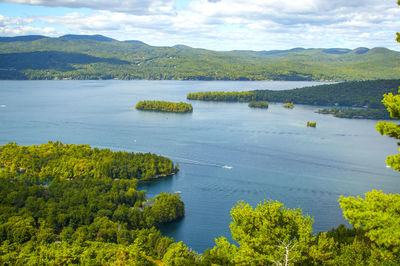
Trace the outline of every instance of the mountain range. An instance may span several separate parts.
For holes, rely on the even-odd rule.
[[[151,46],[138,40],[120,41],[101,35],[66,35],[56,38],[38,35],[12,37],[0,37],[0,79],[166,79],[189,80],[307,80],[330,81],[390,79],[400,78],[400,53],[389,49],[380,47],[370,49],[362,47],[354,49],[338,48],[313,48],[309,49],[297,48],[286,50],[256,51],[237,50],[231,51],[215,51],[190,47],[183,45],[177,45],[170,47],[163,47]]]

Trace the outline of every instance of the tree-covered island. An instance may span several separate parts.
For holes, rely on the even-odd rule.
[[[288,102],[282,105],[282,106],[289,109],[293,109],[294,107],[294,106],[293,102]]]
[[[249,103],[248,106],[252,108],[262,108],[266,109],[270,106],[269,105],[268,101],[253,101]]]
[[[307,127],[311,127],[316,128],[316,122],[312,122],[308,121],[307,123]]]
[[[184,113],[188,113],[193,111],[193,108],[191,104],[180,102],[179,103],[164,101],[139,101],[136,106],[136,109],[141,110],[150,111],[167,112]]]

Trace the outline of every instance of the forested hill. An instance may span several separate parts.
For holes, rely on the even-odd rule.
[[[333,81],[379,79],[391,79],[399,77],[400,69],[400,53],[384,48],[358,48],[353,50],[340,48],[326,49],[309,49],[297,48],[289,50],[261,51],[239,51],[219,52],[202,49],[197,49],[182,45],[178,45],[171,47],[154,47],[137,40],[127,41],[119,41],[100,35],[67,35],[57,38],[36,35],[34,36],[0,37],[0,79],[157,79],[206,80],[328,80]]]

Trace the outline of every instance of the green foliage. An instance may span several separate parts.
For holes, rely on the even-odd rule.
[[[148,179],[163,175],[172,175],[178,170],[170,159],[150,153],[144,153],[113,152],[108,149],[104,149],[92,148],[88,145],[63,144],[60,142],[48,142],[47,144],[27,146],[19,146],[15,143],[10,143],[0,147],[0,165],[13,169],[33,174],[42,181],[48,181],[54,178],[65,179],[72,179],[92,177],[98,178],[129,179]]]
[[[192,100],[213,101],[237,102],[247,102],[251,101],[255,98],[254,97],[252,92],[239,92],[234,91],[230,92],[206,92],[190,93],[187,95],[187,99]]]
[[[315,113],[326,114],[333,114],[333,116],[340,118],[362,119],[391,119],[389,114],[386,109],[370,108],[341,108],[333,107],[335,108],[324,109],[320,109]]]
[[[289,109],[293,109],[294,107],[294,106],[293,102],[288,102],[282,105],[282,106]]]
[[[312,230],[312,224],[313,220],[309,216],[304,217],[301,210],[292,210],[288,209],[278,202],[274,202],[270,200],[258,205],[255,209],[243,202],[239,202],[237,206],[232,209],[231,214],[233,221],[230,226],[233,240],[239,244],[238,248],[232,246],[223,238],[217,241],[217,247],[207,252],[204,260],[214,263],[226,262],[227,264],[252,265],[267,265],[273,263],[278,264],[299,263],[305,260],[310,245],[313,241]]]
[[[384,98],[383,98],[382,102],[387,108],[389,112],[391,117],[395,119],[400,119],[400,94],[394,95],[391,93],[387,93],[389,94],[384,94]],[[400,139],[400,125],[393,122],[379,121],[376,126],[377,131],[382,135],[387,135],[391,137],[396,139]],[[399,154],[388,156],[385,163],[395,170],[400,172],[400,152]]]
[[[308,120],[307,125],[307,127],[311,127],[316,128],[316,122],[309,122]]]
[[[238,248],[234,245],[230,244],[225,237],[221,237],[220,239],[215,239],[216,245],[213,249],[208,249],[206,250],[203,258],[202,259],[202,263],[205,265],[235,265],[234,258],[235,255],[238,254]]]
[[[163,258],[163,261],[166,266],[186,266],[195,265],[198,258],[197,254],[192,251],[189,250],[183,243],[184,242],[180,242],[172,244],[168,250],[165,254]]]
[[[344,49],[297,49],[278,51],[241,51],[219,52],[202,49],[195,49],[185,46],[163,47],[153,47],[140,42],[104,41],[100,38],[42,38],[10,39],[6,42],[0,42],[0,79],[156,79],[199,80],[326,80],[333,81],[379,79],[397,78],[400,65],[400,53],[383,48],[366,49],[361,48],[352,50]]]
[[[1,147],[1,163],[4,167],[0,172],[0,261],[5,264],[106,264],[155,265],[156,261],[162,259],[169,250],[173,240],[162,236],[155,227],[178,219],[184,216],[184,205],[178,194],[163,193],[152,199],[145,200],[145,191],[136,191],[137,181],[133,175],[122,175],[124,168],[136,163],[141,167],[149,165],[163,169],[163,162],[167,162],[167,167],[172,167],[168,159],[146,154],[114,153],[108,150],[91,149],[88,145],[67,145],[49,142],[48,144],[36,146],[19,146],[13,142]],[[113,162],[112,160],[120,160],[111,168],[119,175],[111,176],[103,175],[104,161]],[[76,164],[85,164],[79,170],[75,169]],[[67,177],[63,171],[69,172]],[[153,169],[152,173],[160,170]]]
[[[269,105],[268,101],[253,101],[249,103],[248,106],[254,108],[262,108],[267,109]]]
[[[366,194],[366,198],[341,197],[339,201],[345,216],[355,228],[346,228],[343,224],[327,232],[322,232],[316,235],[312,235],[312,218],[303,215],[300,209],[287,209],[280,202],[265,201],[254,209],[241,201],[231,212],[233,221],[230,226],[233,240],[237,242],[239,246],[232,245],[223,237],[216,240],[216,247],[206,250],[201,262],[206,265],[322,265],[400,265],[400,198],[399,194],[389,195],[377,191],[373,191]]]
[[[192,112],[193,108],[191,104],[181,102],[177,103],[164,101],[139,101],[136,106],[136,109],[150,111],[168,112],[183,113]]]
[[[55,242],[47,244],[39,244],[32,241],[21,245],[10,244],[4,241],[0,246],[0,258],[3,264],[8,265],[21,265],[25,264],[30,265],[105,265],[134,265],[138,266],[147,265],[152,266],[157,265],[145,251],[141,251],[135,244],[125,245],[92,241],[81,243],[77,243]]]
[[[372,250],[374,256],[381,261],[395,261],[395,259],[399,260],[400,256],[400,194],[385,194],[381,191],[374,190],[365,194],[365,199],[358,197],[357,198],[351,197],[344,198],[346,197],[341,196],[339,201],[345,217],[356,228],[361,228],[371,243]]]
[[[180,199],[178,194],[171,194],[163,192],[155,197],[155,199],[147,202],[147,206],[152,206],[149,208],[145,208],[143,213],[150,220],[145,220],[151,224],[158,225],[164,223],[171,222],[179,218],[184,216],[184,203]]]
[[[400,119],[400,94],[395,95],[391,92],[383,95],[384,97],[382,102],[386,107],[389,112],[391,117],[395,119]],[[391,137],[396,139],[400,139],[400,125],[392,122],[383,122],[381,121],[377,123],[376,128],[379,133],[383,135],[387,135]],[[386,164],[395,170],[400,171],[400,152],[399,154],[388,156],[386,160]],[[397,42],[400,42],[400,34],[397,32]],[[398,1],[398,5],[400,5],[400,1]],[[399,88],[399,94],[400,92],[400,86]],[[400,143],[397,144],[400,145]]]
[[[328,105],[351,106],[375,108],[384,109],[384,105],[381,103],[382,93],[396,92],[400,82],[400,80],[376,80],[371,81],[347,82],[306,87],[288,90],[258,90],[242,92],[207,92],[189,93],[186,98],[192,100],[217,101],[248,102],[253,101],[258,101],[281,102],[286,103],[291,102],[295,104]]]
[[[53,237],[53,233],[60,233],[61,238],[67,241],[74,240],[84,241],[89,240],[94,240],[117,243],[127,241],[132,237],[123,230],[147,228],[176,220],[184,215],[184,205],[177,194],[162,193],[154,199],[150,199],[154,204],[144,206],[145,198],[145,191],[136,191],[136,182],[132,180],[113,180],[109,178],[97,179],[93,178],[70,180],[53,179],[49,185],[44,185],[40,182],[31,182],[30,177],[25,178],[28,174],[14,174],[13,178],[7,177],[4,170],[0,172],[1,204],[0,222],[2,221],[0,228],[0,241],[9,240],[13,242],[22,242],[30,240],[36,230],[40,240],[47,241]]]

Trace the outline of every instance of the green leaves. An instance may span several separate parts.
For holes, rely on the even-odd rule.
[[[207,251],[205,259],[214,263],[219,262],[226,262],[230,264],[261,265],[285,263],[298,263],[306,259],[306,255],[314,239],[312,235],[312,227],[313,219],[308,216],[303,216],[301,209],[288,209],[281,203],[270,200],[262,202],[254,209],[249,205],[243,202],[239,202],[237,206],[232,209],[231,214],[233,221],[230,226],[232,237],[239,245],[238,248],[228,243],[224,237],[216,241],[217,245],[214,249]]]
[[[235,91],[227,92],[219,91],[215,92],[207,91],[209,92],[204,92],[190,93],[187,95],[187,99],[192,100],[213,101],[217,101],[236,102],[248,102],[254,99],[255,95],[251,92],[239,92]]]
[[[27,146],[19,146],[15,143],[11,143],[1,146],[0,165],[28,174],[34,174],[34,176],[43,182],[48,182],[55,178],[71,180],[73,179],[96,178],[131,179],[150,179],[159,176],[172,175],[178,170],[170,159],[153,154],[147,153],[112,152],[110,149],[104,149],[92,148],[88,145],[63,144],[60,142],[48,142],[47,144]]]
[[[387,259],[392,260],[400,257],[400,194],[385,194],[381,191],[374,190],[365,194],[365,199],[358,197],[340,197],[339,202],[345,217],[356,228],[361,228],[372,243],[372,247],[375,247],[382,259]]]
[[[171,245],[167,252],[165,254],[163,258],[163,262],[164,262],[166,266],[185,266],[196,265],[196,264],[197,259],[198,261],[197,254],[189,250],[188,247],[183,244],[183,242],[179,242]]]
[[[387,93],[389,94],[384,94],[384,98],[383,98],[382,102],[387,108],[389,112],[391,117],[396,119],[400,119],[400,94],[394,95],[391,93]],[[379,121],[376,126],[376,130],[382,135],[387,135],[391,137],[396,139],[400,139],[400,125],[393,122],[385,122]],[[386,161],[387,165],[397,171],[400,171],[400,154],[388,156]]]

